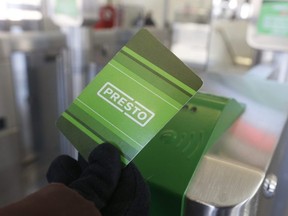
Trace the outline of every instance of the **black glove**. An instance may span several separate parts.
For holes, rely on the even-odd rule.
[[[136,216],[147,216],[149,213],[149,205],[150,195],[148,187],[135,165],[131,162],[122,172],[118,185],[113,195],[109,201],[107,206],[102,209],[101,213],[105,216]]]
[[[87,162],[82,158],[80,157],[78,161],[68,156],[63,155],[56,158],[51,164],[48,170],[47,179],[49,183],[62,183],[77,191],[85,198],[94,202],[96,206],[104,216],[144,216],[148,215],[149,203],[149,190],[139,171],[137,169],[133,163],[131,163],[123,169],[121,164],[119,151],[112,144],[101,144],[92,151]]]

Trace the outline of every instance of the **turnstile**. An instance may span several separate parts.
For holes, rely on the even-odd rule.
[[[1,33],[0,38],[0,105],[0,155],[1,159],[0,172],[1,179],[0,190],[0,201],[1,205],[18,199],[26,194],[31,192],[44,183],[44,177],[48,166],[54,157],[60,154],[61,139],[55,126],[55,122],[58,117],[60,112],[65,108],[65,90],[64,67],[62,51],[66,46],[66,42],[65,35],[60,32],[24,32],[20,33]],[[32,164],[29,168],[28,164]]]
[[[210,74],[200,74],[204,82],[204,86],[201,91],[236,99],[246,105],[246,110],[241,116],[220,138],[208,151],[203,157],[187,188],[184,213],[188,216],[193,215],[206,215],[210,216],[227,215],[240,216],[253,215],[258,216],[281,215],[281,212],[276,214],[271,213],[280,189],[275,190],[277,181],[281,191],[285,189],[286,177],[288,173],[283,164],[286,160],[286,123],[288,111],[288,101],[285,97],[288,93],[288,85],[246,76]],[[30,109],[31,121],[25,128],[30,130],[33,151],[42,151],[47,163],[59,152],[59,135],[54,123],[60,111],[66,107],[74,96],[72,92],[73,80],[77,83],[77,77],[87,76],[81,84],[89,81],[97,72],[129,38],[129,33],[119,33],[111,31],[92,32],[89,37],[93,38],[85,48],[78,47],[85,51],[72,73],[62,65],[66,63],[59,55],[66,44],[64,35],[60,33],[29,33],[1,39],[0,86],[0,156],[7,163],[18,164],[16,169],[11,170],[6,163],[0,164],[0,175],[10,180],[9,172],[18,173],[20,163],[15,156],[18,151],[19,146],[17,138],[23,133],[18,134],[23,129],[15,117],[27,117],[24,112],[19,111],[20,105],[15,105],[14,98],[23,102],[25,109]],[[11,200],[19,194],[9,198],[2,194],[11,193],[12,188],[5,188],[5,184],[0,184],[0,202],[3,203]],[[23,96],[18,88],[29,82],[29,91]],[[11,81],[22,73],[27,74],[26,80],[17,82]],[[71,59],[76,59],[78,55],[71,55],[69,51],[63,54],[71,64]],[[276,203],[284,212],[286,196]],[[95,64],[96,69],[87,74],[89,63]],[[16,192],[21,189],[19,182],[12,184]],[[42,171],[42,178],[46,170],[45,164]],[[77,54],[77,46],[73,52]],[[65,69],[58,74],[59,69]],[[69,101],[66,95],[70,95]],[[45,154],[51,152],[50,156]],[[80,86],[79,91],[84,85]]]
[[[1,157],[0,170],[1,181],[0,188],[0,203],[4,203],[8,202],[15,197],[21,195],[20,161],[19,136],[19,127],[16,116],[16,108],[14,90],[14,83],[13,81],[11,63],[9,57],[9,37],[4,36],[0,36],[0,159]]]
[[[285,142],[282,137],[285,133],[286,128],[285,123],[287,119],[288,109],[288,101],[282,96],[288,94],[288,86],[271,81],[263,80],[244,76],[212,74],[200,74],[204,81],[204,86],[201,91],[230,98],[234,98],[238,101],[246,105],[246,110],[241,116],[220,138],[208,151],[203,157],[198,166],[193,176],[187,189],[184,211],[185,215],[207,215],[211,216],[226,215],[236,216],[256,215],[270,215],[271,210],[262,211],[274,201],[271,197],[275,191],[273,187],[276,187],[277,179],[277,172],[273,170],[269,171],[269,166],[275,164],[271,159],[279,157],[277,147],[282,150],[285,146]],[[129,31],[108,30],[106,31],[92,32],[90,36],[92,38],[89,44],[89,57],[88,61],[95,63],[95,70],[90,77],[93,77],[125,43],[133,32]],[[165,205],[170,208],[170,203]],[[83,79],[88,82],[90,79]]]
[[[204,83],[203,91],[234,98],[247,105],[245,111],[241,116],[232,126],[208,151],[200,162],[187,190],[186,205],[186,211],[185,215],[218,215],[252,215],[262,216],[281,215],[286,215],[287,211],[285,208],[288,197],[280,191],[287,191],[287,175],[288,171],[284,164],[287,159],[287,130],[288,100],[286,96],[288,93],[288,84],[280,84],[274,81],[235,75],[203,74],[202,76]],[[280,188],[276,188],[278,180]],[[282,198],[276,200],[277,196]],[[278,196],[279,193],[283,195]]]
[[[55,155],[55,152],[60,153],[60,141],[59,134],[55,126],[55,122],[65,102],[63,95],[64,87],[64,83],[62,80],[63,67],[62,52],[66,45],[65,35],[60,32],[30,32],[10,35],[11,47],[10,56],[15,84],[16,98],[18,105],[18,113],[21,126],[21,131],[22,137],[25,137],[25,150],[29,161],[29,153],[41,154],[41,159],[48,157],[50,152]],[[31,137],[26,137],[28,133]]]

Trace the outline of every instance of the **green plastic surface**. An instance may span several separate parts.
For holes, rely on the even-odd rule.
[[[231,125],[241,114],[244,110],[244,106],[233,99],[230,99],[202,93],[197,93],[185,106],[148,144],[133,161],[137,165],[145,179],[148,181],[151,192],[151,204],[150,215],[155,216],[174,216],[181,215],[185,207],[184,204],[185,192],[200,160],[203,154]]]
[[[147,30],[143,29],[138,32],[109,62],[81,93],[61,116],[57,122],[57,126],[61,131],[76,148],[83,157],[87,159],[90,153],[97,145],[108,142],[116,146],[123,153],[122,160],[127,165],[144,147],[181,109],[192,97],[202,85],[202,80],[195,74],[168,49],[161,44],[155,37],[150,34]]]

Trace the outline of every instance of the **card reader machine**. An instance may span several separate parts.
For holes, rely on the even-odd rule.
[[[182,111],[168,123],[164,129],[153,139],[158,145],[147,145],[134,161],[148,181],[152,192],[152,200],[151,215],[183,215],[187,216],[194,215],[214,215],[259,215],[258,203],[260,198],[264,197],[265,183],[270,186],[271,194],[275,193],[276,182],[269,179],[268,170],[273,155],[278,144],[282,142],[280,138],[286,129],[285,124],[287,119],[288,99],[283,96],[288,94],[288,86],[265,80],[255,78],[232,75],[206,74],[201,76],[204,82],[203,92],[208,92],[223,96],[219,97],[200,93],[192,99]]]
[[[283,211],[272,211],[274,195],[276,196],[279,173],[272,169],[280,165],[285,159],[284,150],[287,131],[288,97],[288,85],[248,76],[211,74],[207,73],[201,75],[204,85],[200,91],[222,96],[220,97],[203,94],[196,95],[179,114],[170,121],[165,127],[146,147],[134,160],[151,187],[152,205],[150,215],[217,216],[223,215],[232,216],[258,216],[283,215]],[[262,6],[262,1],[255,1],[255,16],[247,34],[248,42],[256,48],[262,46],[270,47],[268,42],[275,43],[271,48],[279,46],[280,50],[287,50],[287,25],[283,24],[287,17],[287,11],[282,9],[287,7],[287,1],[264,1]],[[279,21],[284,25],[273,26],[269,29],[267,23]],[[275,8],[266,8],[267,4],[274,4]],[[270,40],[275,34],[279,40]],[[277,13],[282,17],[274,19]]]

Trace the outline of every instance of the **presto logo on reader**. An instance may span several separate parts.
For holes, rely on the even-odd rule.
[[[136,123],[142,127],[146,126],[151,120],[155,115],[155,113],[154,113],[143,105],[115,86],[109,82],[108,82],[104,84],[104,85],[97,93],[97,95],[121,112],[126,116]]]

